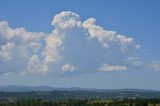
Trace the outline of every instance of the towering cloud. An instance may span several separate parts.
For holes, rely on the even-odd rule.
[[[80,70],[76,72],[87,72],[87,70],[93,70],[92,67],[97,71],[106,71],[104,72],[112,71],[116,71],[127,70],[128,68],[127,66],[115,65],[110,64],[118,64],[119,62],[128,63],[131,56],[134,57],[134,52],[141,47],[135,42],[133,38],[124,35],[118,34],[114,31],[109,30],[102,27],[96,24],[96,19],[92,18],[86,20],[86,21],[82,22],[79,15],[73,12],[68,11],[64,11],[54,16],[51,24],[55,27],[51,33],[38,32],[40,33],[34,32],[30,32],[23,28],[18,28],[12,29],[6,21],[0,21],[0,62],[4,64],[4,65],[0,67],[0,71],[3,70],[1,73],[12,73],[35,74],[39,74],[46,75],[55,71],[60,70],[58,73],[63,73],[72,72]],[[20,64],[24,63],[21,68],[16,67],[16,64]],[[6,68],[8,63],[12,64],[12,68]],[[12,72],[13,68],[20,71]],[[65,64],[68,63],[74,63],[75,67],[71,64]],[[110,53],[109,57],[105,56]],[[113,61],[116,57],[117,61]],[[16,63],[12,61],[17,60]]]
[[[102,28],[102,27],[95,24],[96,20],[97,19],[91,18],[87,20],[83,23],[83,27],[87,29],[89,34],[90,38],[96,38],[103,46],[104,47],[109,48],[112,43],[116,43],[120,46],[121,52],[126,53],[129,48],[138,49],[140,48],[140,45],[136,44],[134,40],[132,39],[134,38],[126,37],[127,36],[117,34],[115,31],[106,30]]]
[[[63,29],[65,29],[77,27],[81,27],[81,25],[80,16],[78,14],[68,11],[64,11],[66,12],[62,12],[59,14],[55,15],[53,19],[52,24],[54,26],[58,29],[58,28]]]

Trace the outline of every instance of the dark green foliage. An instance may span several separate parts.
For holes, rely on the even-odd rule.
[[[75,100],[59,101],[60,102],[49,101],[38,99],[36,100],[20,100],[9,102],[0,102],[0,106],[148,106],[149,103],[153,105],[151,106],[158,106],[155,104],[159,104],[160,102],[160,100],[154,99],[144,99],[128,100],[110,100],[112,101],[108,100],[103,101],[101,100]]]
[[[96,98],[103,99],[121,99],[133,97],[134,98],[152,99],[156,98],[159,99],[160,99],[160,92],[135,92],[117,91],[107,91],[103,92],[89,91],[36,91],[32,92],[0,92],[0,102],[3,101],[8,101],[9,98],[12,98],[13,100],[20,99],[28,100],[39,99],[47,100],[58,101],[63,101],[71,99],[76,99],[80,100],[89,99],[98,99]]]
[[[157,94],[153,92],[129,92],[105,92],[85,91],[38,91],[36,92],[0,92],[0,106],[151,106],[147,104],[152,104],[152,106],[159,106],[156,104],[160,104],[160,98],[159,100],[160,95],[159,93]],[[158,99],[153,99],[153,98],[157,98]],[[106,99],[107,97],[107,101]]]

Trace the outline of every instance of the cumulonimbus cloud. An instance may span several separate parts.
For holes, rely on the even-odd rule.
[[[110,63],[108,63],[111,59],[107,60],[105,52],[106,53],[122,55],[118,57],[125,57],[126,62],[129,57],[132,56],[134,57],[134,52],[141,47],[140,45],[135,42],[133,38],[120,34],[118,34],[114,31],[108,30],[96,24],[96,19],[92,18],[86,20],[86,21],[82,22],[79,15],[73,12],[68,11],[64,11],[54,16],[51,24],[55,27],[51,33],[38,32],[40,33],[34,32],[30,32],[23,28],[18,28],[12,29],[6,21],[0,21],[0,62],[5,65],[0,67],[0,70],[4,71],[0,73],[8,73],[13,69],[9,68],[6,68],[9,61],[12,61],[12,68],[16,69],[17,68],[15,64],[18,64],[23,61],[25,65],[19,69],[17,69],[19,73],[47,74],[57,69],[67,72],[72,72],[75,70],[81,69],[85,70],[85,68],[89,70],[90,68],[85,65],[85,64],[89,64],[91,68],[92,61],[88,61],[91,59],[98,62],[92,65],[99,64],[96,66],[100,66],[101,62],[107,62],[100,67],[94,68],[103,71],[125,70],[129,69],[125,66],[117,65],[118,66],[112,65],[107,64],[114,64],[114,60]],[[104,57],[97,55],[96,57],[92,57],[92,52],[96,54],[95,48],[104,52],[105,53],[96,53],[99,54],[104,54]],[[19,61],[15,63],[13,62],[18,57]],[[73,61],[77,67],[72,66]],[[101,44],[101,47],[98,46],[94,47],[93,46]],[[102,58],[99,61],[97,60],[100,56]],[[72,52],[65,50],[69,48]],[[79,54],[85,58],[78,57]],[[80,64],[76,63],[77,61],[84,64]],[[88,51],[87,51],[89,47],[93,47]],[[117,51],[112,52],[112,48]],[[57,68],[54,64],[59,64]],[[72,51],[72,47],[73,47],[77,50],[73,50]],[[73,39],[69,41],[68,42],[68,38]],[[71,56],[64,57],[69,54]],[[75,39],[76,43],[73,43]],[[131,51],[131,55],[127,55],[130,53]],[[66,63],[71,63],[71,64],[64,64]],[[86,39],[82,41],[82,39]]]

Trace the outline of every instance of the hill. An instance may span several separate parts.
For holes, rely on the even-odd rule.
[[[93,89],[75,88],[54,88],[46,86],[1,86],[0,89],[0,101],[7,100],[11,100],[18,99],[18,100],[22,99],[26,100],[39,99],[45,100],[60,101],[65,101],[71,99],[83,100],[86,99],[122,99],[127,98],[134,99],[138,98],[149,99],[160,99],[160,91],[148,90],[130,89]]]

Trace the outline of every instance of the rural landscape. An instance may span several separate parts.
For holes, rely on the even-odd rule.
[[[0,0],[0,106],[160,106],[160,23],[160,0]]]
[[[159,106],[160,104],[160,91],[148,90],[128,89],[107,89],[92,89],[72,88],[53,88],[45,86],[34,87],[24,86],[2,86],[4,87],[0,87],[0,106]]]

